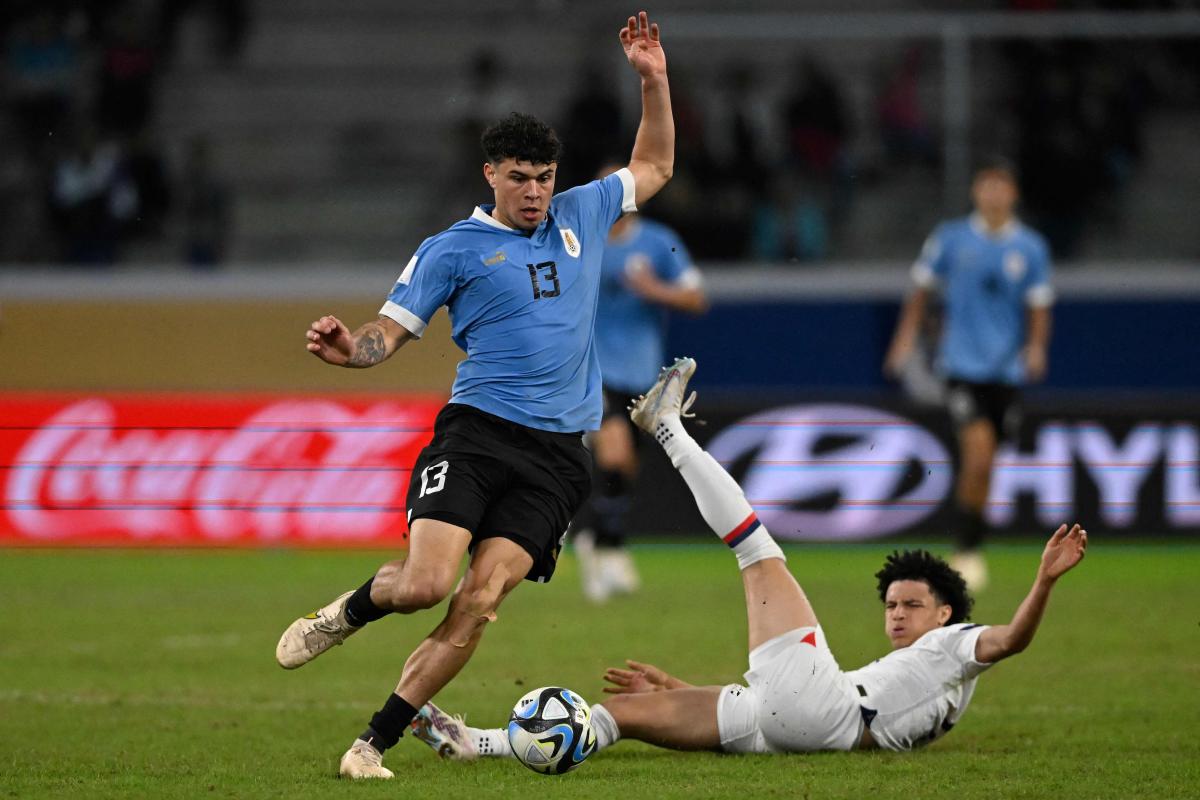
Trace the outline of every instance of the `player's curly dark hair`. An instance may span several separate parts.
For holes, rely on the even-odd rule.
[[[886,558],[884,567],[874,575],[878,580],[878,589],[881,600],[885,602],[888,588],[896,580],[917,580],[926,582],[939,603],[951,605],[952,611],[946,624],[953,624],[969,620],[974,601],[969,592],[963,577],[944,560],[922,549],[915,550],[895,551]]]
[[[548,125],[530,115],[514,112],[486,128],[481,137],[481,144],[486,160],[494,164],[509,158],[534,164],[546,164],[558,162],[562,147],[556,132]]]

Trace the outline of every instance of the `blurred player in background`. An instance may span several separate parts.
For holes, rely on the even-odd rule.
[[[502,601],[523,579],[544,582],[552,576],[565,530],[591,489],[591,464],[581,434],[599,427],[602,407],[600,373],[593,337],[603,244],[614,221],[655,195],[671,177],[674,160],[674,130],[665,60],[658,29],[643,11],[620,29],[620,40],[628,61],[641,78],[642,117],[628,166],[602,180],[553,195],[560,144],[553,130],[528,115],[513,114],[483,132],[483,176],[494,192],[495,204],[478,206],[470,218],[425,241],[399,277],[377,319],[352,332],[334,316],[321,317],[307,331],[308,350],[331,365],[362,368],[380,364],[411,338],[419,338],[438,307],[448,306],[455,342],[465,351],[448,405],[438,414],[433,439],[416,461],[406,500],[410,530],[407,558],[385,563],[370,580],[289,626],[277,645],[276,658],[285,669],[302,666],[370,623],[394,612],[406,614],[433,607],[453,592],[444,619],[407,659],[398,686],[341,760],[340,775],[351,778],[391,778],[394,774],[381,764],[384,751],[395,745],[419,708],[453,679],[470,658]],[[471,553],[464,577],[457,576],[466,553]]]
[[[905,302],[884,366],[887,375],[898,377],[917,354],[917,341],[934,291],[940,292],[944,315],[936,368],[946,381],[946,404],[955,427],[960,448],[956,494],[956,552],[950,561],[976,591],[986,585],[987,569],[981,550],[986,532],[985,512],[993,462],[999,440],[1015,435],[1019,423],[1018,386],[1039,381],[1046,375],[1053,298],[1048,249],[1042,237],[1014,216],[1019,194],[1015,169],[1004,159],[993,159],[979,166],[971,188],[974,211],[970,216],[941,224],[928,239],[912,271],[915,288]]]
[[[1057,579],[1080,563],[1086,552],[1087,534],[1078,526],[1060,526],[1046,544],[1030,590],[1007,624],[988,626],[968,623],[973,601],[962,577],[942,560],[922,550],[893,553],[875,576],[891,652],[855,671],[841,671],[812,606],[787,567],[782,550],[759,520],[736,482],[688,433],[682,423],[696,395],[683,399],[696,362],[687,358],[677,360],[630,412],[636,425],[655,436],[691,490],[703,519],[735,554],[743,581],[748,622],[749,669],[746,684],[695,686],[650,665],[629,661],[629,669],[609,669],[605,676],[617,696],[592,707],[592,722],[600,750],[626,737],[677,750],[720,750],[734,754],[876,749],[910,751],[942,737],[960,720],[970,702],[979,676],[995,663],[1024,651],[1034,639]],[[513,755],[505,729],[473,729],[429,703],[413,724],[414,732],[443,756],[459,759]]]
[[[596,468],[593,492],[586,507],[573,524],[572,538],[579,558],[585,596],[595,602],[604,602],[611,594],[635,592],[639,583],[636,569],[626,546],[628,513],[639,468],[639,437],[625,410],[628,403],[656,379],[663,357],[666,310],[676,310],[694,314],[704,313],[708,306],[700,273],[677,234],[672,229],[639,215],[625,215],[612,226],[602,262],[600,292],[596,324],[596,345],[603,383],[604,415],[600,428],[591,439]],[[619,168],[614,163],[599,171],[601,179]]]

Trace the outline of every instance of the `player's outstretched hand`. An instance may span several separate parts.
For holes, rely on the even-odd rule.
[[[671,687],[672,677],[664,671],[654,666],[627,659],[626,663],[630,669],[614,668],[607,668],[603,678],[614,685],[604,687],[603,692],[613,694],[629,694],[662,691]]]
[[[327,315],[313,322],[307,332],[307,350],[326,362],[338,366],[345,366],[354,350],[354,343],[349,329],[336,317]]]
[[[1076,566],[1085,556],[1087,544],[1087,533],[1077,522],[1070,529],[1064,524],[1052,535],[1043,552],[1040,570],[1042,575],[1049,580],[1055,580]]]
[[[626,56],[629,62],[643,79],[666,75],[666,64],[665,53],[661,45],[659,27],[657,23],[650,23],[647,12],[641,10],[636,17],[630,15],[626,25],[620,29],[619,37]]]

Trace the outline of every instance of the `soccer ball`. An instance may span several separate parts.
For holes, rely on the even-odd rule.
[[[515,705],[507,727],[507,734],[514,754],[519,761],[533,771],[548,775],[563,774],[576,768],[598,748],[591,722],[591,711],[587,702],[577,693],[561,687],[542,687],[526,693]]]

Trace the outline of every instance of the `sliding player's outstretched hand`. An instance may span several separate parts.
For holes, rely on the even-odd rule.
[[[1087,544],[1087,533],[1079,524],[1075,524],[1069,529],[1064,523],[1052,536],[1048,542],[1043,553],[1040,569],[1041,575],[1050,580],[1055,580],[1077,565],[1085,556]]]
[[[661,45],[659,27],[657,23],[650,23],[648,15],[645,11],[640,11],[636,17],[629,17],[626,25],[621,28],[619,35],[622,46],[629,62],[643,79],[666,75],[666,64],[665,53]]]
[[[662,691],[670,687],[672,680],[671,676],[655,666],[626,659],[629,669],[607,668],[603,679],[615,685],[604,687],[603,692],[613,694],[629,694]]]
[[[327,315],[312,323],[307,333],[307,350],[326,362],[338,366],[344,366],[348,361],[355,347],[352,335],[348,328],[337,318]]]

